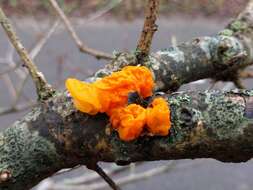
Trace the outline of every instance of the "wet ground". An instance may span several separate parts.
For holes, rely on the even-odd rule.
[[[128,190],[141,189],[150,190],[154,189],[161,190],[165,189],[182,190],[221,190],[225,189],[242,190],[248,190],[253,189],[253,165],[252,160],[246,163],[234,164],[225,164],[209,159],[205,160],[184,160],[179,162],[175,168],[164,174],[153,177],[149,179],[124,186],[123,189]],[[72,76],[79,78],[84,78],[99,68],[103,67],[105,62],[80,53],[66,31],[60,26],[35,60],[38,66],[44,73],[49,82],[55,84],[60,82],[60,88],[63,88],[64,81],[67,77]],[[107,52],[118,51],[131,50],[135,48],[138,37],[142,27],[142,20],[130,23],[110,21],[103,21],[88,23],[83,23],[79,21],[74,22],[81,39],[90,46]],[[158,22],[159,29],[155,36],[153,46],[153,51],[169,47],[171,43],[171,37],[175,36],[178,42],[189,40],[195,37],[214,34],[225,26],[227,21],[208,20],[197,18],[164,18]],[[24,19],[14,19],[13,21],[26,47],[32,47],[35,42],[36,35],[40,31],[46,31],[49,25],[48,22],[42,21],[36,22],[32,20]],[[0,116],[0,128],[3,129],[25,114],[25,112],[22,112],[3,116]],[[11,97],[6,91],[4,83],[0,80],[0,107],[11,106]],[[2,30],[0,30],[0,55],[3,57],[9,48],[8,42]],[[35,97],[35,88],[30,80],[25,87],[25,97]],[[157,167],[166,163],[167,162],[156,162],[145,164],[143,168]],[[207,89],[206,85],[195,84],[191,89]],[[14,73],[12,74],[11,79],[18,82]],[[6,68],[6,65],[0,65],[0,70]],[[188,166],[182,167],[185,163]]]

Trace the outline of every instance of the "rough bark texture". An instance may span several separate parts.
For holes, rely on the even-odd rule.
[[[119,139],[117,133],[111,129],[107,116],[101,113],[95,116],[89,116],[76,110],[71,99],[66,92],[62,93],[57,92],[52,98],[41,103],[23,118],[15,123],[0,134],[0,189],[19,190],[30,188],[41,180],[62,168],[74,166],[78,164],[88,165],[98,161],[115,162],[122,165],[138,161],[146,161],[166,159],[201,158],[213,158],[226,162],[239,162],[246,161],[253,157],[253,90],[222,92],[217,91],[195,92],[185,92],[170,94],[163,94],[170,104],[172,127],[167,137],[143,136],[131,142],[124,142]],[[209,77],[215,79],[232,80],[236,79],[238,71],[246,67],[252,62],[253,18],[253,3],[250,3],[247,9],[221,33],[213,37],[203,37],[150,55],[150,59],[143,64],[153,71],[157,90],[173,91],[183,84],[196,80]],[[93,81],[127,65],[136,65],[136,59],[134,54],[119,53],[110,65],[99,71],[93,77],[86,80]]]
[[[79,164],[88,164],[99,161],[112,162],[123,165],[138,161],[146,161],[168,159],[199,158],[214,158],[222,161],[235,162],[239,162],[246,161],[252,157],[253,153],[253,130],[252,126],[253,110],[253,91],[243,91],[222,93],[218,91],[200,93],[192,92],[184,93],[176,93],[166,97],[170,105],[172,126],[170,133],[167,137],[156,137],[144,136],[136,140],[129,142],[123,142],[118,137],[117,132],[111,130],[107,116],[103,114],[92,116],[79,112],[74,108],[71,100],[68,96],[60,94],[54,97],[50,100],[38,106],[30,113],[21,120],[15,123],[1,134],[0,141],[0,163],[1,171],[8,172],[12,175],[9,179],[1,183],[0,189],[27,189],[46,177],[60,169],[66,167],[70,167]]]
[[[140,38],[138,42],[137,49],[137,58],[139,62],[141,62],[149,55],[150,49],[151,46],[154,33],[157,31],[157,27],[158,27],[155,22],[156,22],[157,17],[159,10],[159,0],[148,0],[147,3],[145,14],[145,19],[142,31]]]

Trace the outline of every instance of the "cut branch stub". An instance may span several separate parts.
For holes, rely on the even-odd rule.
[[[11,176],[12,178],[11,172],[7,170],[2,170],[4,171],[0,172],[0,184],[8,181],[9,179],[10,181]]]

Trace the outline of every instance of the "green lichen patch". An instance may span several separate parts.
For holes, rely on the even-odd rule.
[[[236,102],[235,102],[231,99],[223,94],[219,93],[211,93],[206,92],[206,97],[205,101],[206,105],[208,105],[207,109],[203,111],[203,113],[205,120],[207,126],[212,129],[216,131],[215,133],[219,139],[224,139],[231,138],[231,136],[236,135],[241,132],[241,128],[237,126],[241,126],[245,119],[244,116],[244,106]]]
[[[220,30],[219,35],[228,36],[229,36],[229,37],[233,35],[234,31],[233,33],[233,30],[229,29],[225,29],[221,31]]]
[[[171,128],[170,134],[171,138],[169,140],[172,142],[179,141],[183,141],[186,136],[188,136],[189,133],[192,129],[202,118],[201,112],[197,109],[193,107],[194,101],[193,103],[193,98],[185,93],[174,93],[168,100],[170,106],[171,114],[172,130]]]
[[[156,52],[156,55],[160,57],[161,57],[161,56],[165,58],[168,57],[169,59],[173,59],[174,61],[179,63],[180,62],[185,62],[185,57],[184,52],[180,49],[178,47],[174,46],[174,47],[167,48],[167,49]]]
[[[231,24],[230,22],[229,29],[230,29],[234,32],[241,32],[245,31],[248,27],[248,23],[245,22],[241,20],[237,20],[233,21]]]
[[[244,53],[244,49],[243,46],[238,39],[234,37],[230,37],[222,35],[220,35],[216,38],[218,39],[217,50],[217,55],[218,61],[219,61],[221,66],[224,65],[230,66],[235,60],[240,64],[244,57],[242,56],[243,57],[239,56]]]
[[[10,172],[11,176],[12,176],[6,187],[5,183],[0,184],[0,189],[9,189],[7,190],[15,189],[19,189],[26,188],[30,187],[35,184],[47,174],[51,173],[56,170],[57,166],[59,168],[61,161],[59,156],[56,152],[54,145],[46,139],[42,137],[41,138],[37,132],[30,132],[28,128],[26,123],[21,121],[22,122],[17,122],[11,127],[6,130],[0,137],[2,142],[0,148],[0,171],[6,170]]]

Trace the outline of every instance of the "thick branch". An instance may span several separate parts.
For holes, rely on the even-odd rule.
[[[143,136],[134,141],[128,142],[124,142],[120,140],[116,132],[111,130],[107,116],[103,114],[100,114],[92,117],[77,111],[72,104],[71,98],[64,95],[59,95],[43,103],[37,107],[23,119],[17,122],[0,136],[0,170],[5,172],[8,171],[12,177],[4,182],[0,183],[0,189],[27,189],[41,180],[62,168],[71,167],[78,164],[88,165],[99,161],[114,162],[120,165],[123,165],[138,161],[146,161],[166,159],[201,158],[214,158],[222,161],[235,162],[239,162],[246,161],[253,157],[253,133],[252,122],[253,114],[252,110],[253,100],[253,91],[243,91],[222,93],[217,91],[212,92],[196,93],[195,92],[183,93],[178,93],[167,96],[171,111],[171,117],[172,127],[168,136],[164,137],[157,137]]]
[[[222,34],[212,37],[201,37],[189,42],[183,43],[175,47],[171,47],[167,49],[159,51],[150,55],[148,60],[142,63],[142,65],[146,66],[153,72],[156,82],[156,90],[167,91],[176,91],[181,85],[198,80],[206,78],[211,78],[215,80],[234,81],[238,78],[240,71],[253,63],[252,51],[253,37],[251,32],[252,37],[244,41],[234,36],[227,36]],[[134,54],[119,53],[114,61],[105,68],[100,70],[95,73],[94,77],[90,78],[89,81],[93,81],[99,78],[103,77],[112,73],[112,71],[116,71],[127,65],[137,65],[138,62]]]

